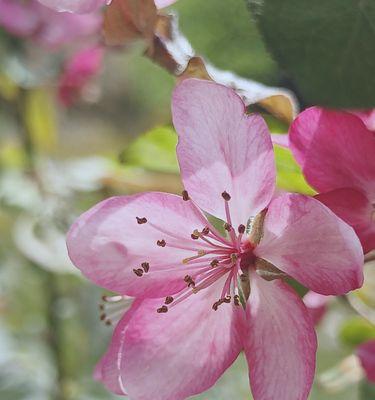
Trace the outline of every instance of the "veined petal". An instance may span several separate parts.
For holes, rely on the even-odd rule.
[[[351,187],[364,192],[371,201],[375,201],[375,133],[368,130],[361,119],[354,115],[346,112],[327,110],[313,107],[301,113],[292,124],[289,137],[291,150],[302,168],[308,182],[319,191],[324,192],[340,188]]]
[[[316,195],[315,198],[317,199],[328,207],[337,215],[347,223],[353,227],[357,234],[361,242],[365,254],[375,248],[375,224],[374,213],[375,211],[371,203],[365,195],[358,191],[353,189],[337,189],[332,191]]]
[[[268,261],[310,289],[318,293],[328,295],[340,295],[360,287],[363,282],[363,251],[357,236],[352,228],[339,218],[330,210],[316,199],[306,196],[295,194],[283,194],[271,202],[264,223],[264,235],[255,251],[256,255]]]
[[[162,297],[179,291],[187,285],[182,279],[195,267],[183,264],[183,259],[196,255],[198,249],[208,249],[205,245],[191,239],[191,234],[194,229],[202,230],[205,226],[205,219],[191,201],[185,201],[179,196],[161,193],[145,193],[140,195],[114,197],[100,203],[82,215],[73,225],[68,233],[67,242],[69,255],[73,263],[94,283],[113,291],[135,297]],[[142,263],[148,263],[149,270],[138,276],[134,273],[133,269],[142,269]]]
[[[245,354],[249,365],[250,382],[254,400],[306,400],[310,391],[315,371],[315,358],[317,343],[312,321],[302,301],[288,285],[278,280],[267,282],[255,273],[251,273],[251,293],[248,301],[247,312],[247,333],[244,339]]]
[[[220,295],[223,281],[215,286],[194,295],[172,308],[166,314],[159,314],[155,311],[160,305],[162,300],[153,299],[137,300],[131,308],[137,307],[129,321],[120,323],[121,328],[117,329],[113,341],[123,343],[116,347],[120,350],[117,356],[112,358],[112,362],[118,365],[112,371],[117,368],[119,381],[132,400],[182,400],[206,390],[212,386],[237,357],[242,346],[239,334],[236,330],[238,313],[243,313],[242,309],[231,304],[224,304],[216,311],[212,311],[212,305]]]
[[[375,340],[371,340],[364,343],[359,346],[357,350],[357,354],[365,371],[368,380],[375,383]]]
[[[233,90],[213,82],[194,79],[187,79],[178,85],[174,92],[172,104],[173,122],[179,136],[177,151],[183,183],[194,201],[204,210],[220,218],[225,219],[225,207],[221,194],[225,191],[231,195],[230,209],[234,227],[246,223],[249,217],[256,214],[267,206],[274,192],[275,178],[275,166],[271,138],[264,120],[259,115],[246,115],[243,101]]]

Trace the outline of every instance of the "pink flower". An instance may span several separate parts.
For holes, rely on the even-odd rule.
[[[71,104],[75,101],[89,81],[97,74],[101,67],[104,49],[100,46],[97,46],[82,50],[77,53],[67,62],[59,83],[59,97],[62,103],[67,106]]]
[[[70,229],[67,240],[69,254],[74,264],[93,282],[110,290],[136,298],[117,326],[109,350],[96,368],[96,377],[115,393],[128,395],[132,400],[181,400],[205,390],[212,386],[244,349],[249,365],[251,387],[255,400],[306,400],[313,380],[315,365],[316,339],[313,324],[301,299],[281,278],[287,274],[317,292],[324,294],[343,294],[362,285],[363,256],[360,244],[353,230],[325,206],[313,198],[296,194],[286,194],[273,198],[275,187],[275,164],[270,134],[264,121],[259,115],[246,115],[244,103],[234,91],[213,82],[190,79],[179,84],[173,95],[173,121],[179,136],[177,152],[185,190],[182,197],[164,193],[145,193],[111,198],[100,203],[81,216]],[[208,214],[223,220],[223,230],[214,227]]]
[[[375,383],[375,340],[371,340],[360,345],[357,349],[357,355],[359,358],[368,380]]]
[[[353,226],[361,241],[365,253],[375,248],[375,133],[368,129],[360,118],[350,113],[338,111],[325,110],[313,106],[301,113],[292,124],[289,134],[290,147],[297,161],[301,166],[306,179],[320,194],[315,197],[330,208],[345,221]]]
[[[18,0],[0,0],[0,26],[4,27],[7,31],[14,35],[22,37],[29,38],[40,45],[52,49],[70,43],[79,39],[84,39],[96,34],[100,31],[102,20],[101,14],[75,15],[67,13],[60,13],[51,10],[41,5],[35,0],[25,2]]]

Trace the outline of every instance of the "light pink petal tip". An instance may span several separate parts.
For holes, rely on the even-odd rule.
[[[332,191],[316,195],[315,198],[317,199],[328,207],[338,216],[354,228],[361,242],[364,253],[367,253],[375,248],[375,231],[374,210],[372,204],[365,195],[358,191],[353,189],[337,189]]]
[[[313,107],[301,113],[292,124],[290,130],[290,146],[294,155],[301,166],[308,182],[319,191],[324,192],[336,189],[348,187],[356,188],[366,194],[370,200],[375,201],[375,133],[368,130],[360,118],[352,114],[346,112],[327,110]]]
[[[340,295],[360,287],[363,282],[363,252],[359,241],[353,229],[339,218],[330,210],[316,199],[296,194],[284,194],[273,200],[270,205],[265,218],[264,229],[264,236],[255,251],[256,255],[267,260],[311,290],[324,295]]]
[[[249,364],[250,382],[253,395],[255,400],[306,400],[310,391],[314,376],[315,368],[315,357],[317,345],[313,324],[302,301],[294,291],[287,285],[279,280],[268,282],[253,273],[251,277],[251,292],[247,307],[248,331],[245,340],[245,353]]]
[[[309,291],[303,298],[303,301],[311,317],[314,324],[315,325],[319,324],[322,319],[326,313],[328,304],[332,298],[331,296],[322,295],[313,291]]]
[[[272,143],[275,145],[277,145],[284,148],[289,149],[289,135],[287,134],[271,134]]]
[[[88,13],[96,10],[100,7],[106,4],[110,3],[111,0],[37,0],[42,4],[57,11],[65,11],[75,13]]]
[[[225,207],[221,193],[225,191],[231,195],[231,212],[234,226],[245,224],[250,216],[254,215],[267,206],[274,192],[275,178],[275,169],[272,143],[268,129],[263,119],[257,115],[246,115],[244,103],[233,90],[213,82],[194,79],[188,79],[179,84],[174,91],[172,103],[173,122],[179,137],[177,151],[183,182],[192,199],[204,210],[220,218],[225,219]]]
[[[87,277],[100,286],[119,293],[135,297],[160,297],[175,293],[187,286],[183,278],[188,274],[195,276],[197,269],[194,265],[187,265],[182,262],[185,258],[190,257],[200,249],[207,249],[206,242],[198,243],[190,237],[195,229],[202,230],[206,225],[206,221],[199,210],[189,201],[185,201],[179,196],[161,193],[145,193],[131,196],[114,197],[100,203],[84,214],[75,222],[68,233],[67,244],[71,260]],[[139,278],[132,269],[142,269],[142,263],[149,263],[149,271]],[[141,219],[146,218],[147,223],[138,223],[137,218]]]
[[[360,345],[357,349],[357,354],[365,371],[368,380],[375,383],[375,340],[371,340]]]
[[[120,382],[120,387],[134,400],[182,400],[206,390],[212,386],[237,357],[241,349],[241,339],[235,328],[236,312],[228,304],[214,312],[209,305],[216,301],[221,292],[222,283],[190,297],[164,314],[159,314],[155,311],[163,303],[163,299],[149,299],[136,301],[131,309],[132,315],[129,321],[121,321],[115,332],[110,350],[118,349],[118,353],[108,357],[101,363],[101,370],[111,371],[106,375],[99,376],[109,388],[115,382]]]

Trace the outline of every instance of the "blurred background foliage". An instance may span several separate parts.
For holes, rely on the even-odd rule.
[[[92,380],[93,367],[107,346],[112,330],[99,321],[98,305],[103,291],[82,278],[68,260],[63,235],[76,216],[100,200],[111,195],[150,190],[180,192],[181,186],[175,154],[176,136],[171,124],[170,97],[175,79],[161,68],[142,56],[143,46],[136,43],[125,50],[115,49],[107,53],[103,72],[85,91],[80,102],[69,108],[63,107],[56,98],[56,84],[53,78],[59,54],[46,52],[29,43],[13,38],[0,28],[0,396],[3,400],[93,400],[117,398]],[[216,66],[269,85],[281,85],[285,83],[283,75],[266,50],[244,1],[226,0],[217,7],[217,0],[180,0],[173,9],[178,12],[181,28],[197,50]],[[311,396],[311,400],[370,400],[372,387],[356,379],[351,383],[352,369],[341,365],[343,359],[351,355],[357,344],[375,336],[374,328],[356,314],[348,304],[336,298],[318,330],[320,343],[317,368],[324,378],[317,379]],[[250,398],[245,360],[241,357],[212,390],[194,398],[222,400]],[[287,149],[276,148],[279,189],[312,194],[312,190],[306,183]],[[265,116],[272,132],[286,132],[287,127],[269,116]]]

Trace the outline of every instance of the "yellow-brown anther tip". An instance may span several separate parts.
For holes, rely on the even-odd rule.
[[[158,240],[157,243],[158,246],[160,247],[164,247],[166,246],[166,242],[163,238],[162,240]]]
[[[139,224],[143,224],[147,223],[147,219],[144,217],[136,217],[137,223]]]
[[[230,201],[231,199],[231,197],[225,190],[222,194],[222,196],[225,201]]]
[[[183,190],[182,193],[182,197],[184,201],[186,201],[190,200],[188,192],[185,190]]]
[[[165,304],[167,305],[172,303],[174,300],[175,299],[171,296],[167,296],[165,300]]]
[[[167,313],[168,311],[168,307],[164,305],[163,306],[157,309],[157,313]]]

